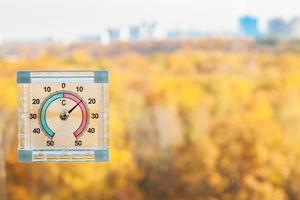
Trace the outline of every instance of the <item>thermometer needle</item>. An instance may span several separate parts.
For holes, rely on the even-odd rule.
[[[67,112],[70,114],[82,101],[82,100],[79,102],[72,108]]]

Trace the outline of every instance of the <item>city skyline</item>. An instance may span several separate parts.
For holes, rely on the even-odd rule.
[[[286,20],[296,17],[300,8],[300,3],[295,0],[290,0],[288,6],[284,0],[273,1],[267,0],[262,1],[256,0],[234,0],[223,2],[213,0],[208,2],[187,0],[183,1],[180,0],[176,1],[167,0],[163,2],[156,0],[149,2],[144,2],[136,0],[126,1],[102,1],[88,0],[83,3],[80,1],[72,1],[71,5],[69,1],[47,0],[40,2],[32,0],[21,1],[13,0],[2,0],[0,3],[0,34],[2,40],[37,39],[35,38],[54,37],[64,39],[72,39],[84,34],[97,34],[105,29],[109,27],[124,27],[144,21],[148,20],[157,22],[162,27],[166,29],[194,29],[203,32],[237,32],[239,29],[238,21],[241,16],[248,15],[259,17],[259,30],[265,30],[267,25],[267,21],[275,17],[280,17]],[[268,7],[273,9],[267,9]]]

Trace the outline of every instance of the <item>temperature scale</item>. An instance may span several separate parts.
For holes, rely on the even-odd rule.
[[[96,161],[100,162],[109,160],[109,125],[108,121],[109,113],[109,77],[107,71],[19,71],[17,74],[19,110],[18,137],[19,142],[18,149],[18,159],[20,162],[53,161]]]

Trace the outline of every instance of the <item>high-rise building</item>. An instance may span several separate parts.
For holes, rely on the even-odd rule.
[[[80,37],[80,41],[86,43],[99,43],[101,40],[101,36],[99,35],[83,35]],[[50,41],[50,43],[52,39],[50,38],[48,38],[44,41]]]
[[[290,30],[290,26],[289,25],[286,21],[281,18],[273,18],[275,19],[271,19],[268,23],[268,28],[269,36],[275,38],[285,38],[289,37]]]
[[[109,37],[110,42],[115,42],[119,40],[120,36],[120,30],[117,28],[108,28],[107,30]]]
[[[154,34],[156,27],[156,23],[154,22],[145,22],[141,24],[140,25],[140,35],[141,39],[145,40],[149,40],[150,38],[150,40],[154,38]]]
[[[290,23],[290,37],[294,39],[300,39],[300,17],[298,17],[293,19],[292,19]]]
[[[134,26],[130,26],[129,29],[130,40],[139,40],[140,38],[140,31],[139,26],[135,25]]]
[[[157,26],[155,22],[145,22],[135,25],[133,25],[129,27],[129,31],[130,39],[133,40],[148,40],[155,39],[156,32],[157,30]]]
[[[258,22],[257,18],[250,16],[244,16],[240,18],[240,22],[239,20],[241,34],[245,37],[255,38],[259,36],[258,26]]]

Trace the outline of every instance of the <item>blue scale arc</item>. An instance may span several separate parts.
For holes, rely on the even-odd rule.
[[[64,97],[64,93],[59,93],[57,94],[56,94],[52,96],[48,99],[46,101],[43,105],[43,106],[40,113],[41,113],[40,116],[40,121],[43,128],[46,134],[52,139],[54,137],[55,133],[55,132],[52,131],[49,127],[46,121],[46,116],[47,110],[49,106],[52,102],[56,100]]]

